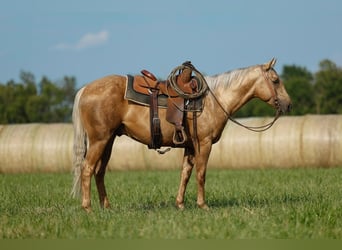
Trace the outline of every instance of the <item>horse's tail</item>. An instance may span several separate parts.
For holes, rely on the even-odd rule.
[[[80,196],[81,186],[81,177],[82,163],[85,157],[87,149],[87,137],[80,117],[79,104],[80,99],[83,92],[84,88],[81,88],[77,93],[75,97],[72,115],[73,126],[74,130],[74,134],[73,157],[73,168],[74,174],[73,185],[71,193],[71,196],[75,198]]]

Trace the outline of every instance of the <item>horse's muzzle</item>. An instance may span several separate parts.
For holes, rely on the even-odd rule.
[[[291,102],[289,103],[280,103],[278,107],[278,109],[281,115],[282,115],[286,114],[290,112],[292,108],[292,104]]]

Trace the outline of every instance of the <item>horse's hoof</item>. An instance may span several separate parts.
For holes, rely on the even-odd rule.
[[[177,203],[176,205],[177,209],[182,211],[183,210],[185,209],[184,203],[180,203],[180,204]]]
[[[111,207],[111,206],[108,200],[106,199],[105,199],[102,205],[102,208],[106,209],[110,209]]]
[[[92,211],[91,207],[83,207],[83,209],[87,214],[88,212],[88,214],[92,212]]]
[[[210,209],[208,205],[204,203],[205,204],[198,204],[198,207],[203,210],[207,211],[211,210]]]

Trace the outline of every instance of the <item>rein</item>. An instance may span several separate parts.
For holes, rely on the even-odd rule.
[[[262,132],[267,130],[273,126],[273,125],[280,116],[280,112],[277,111],[277,112],[273,120],[269,123],[265,125],[259,126],[247,126],[242,124],[233,118],[229,117],[228,118],[229,120],[238,125],[244,128],[254,132]]]
[[[258,126],[248,126],[243,124],[239,122],[235,119],[230,116],[229,112],[227,112],[219,101],[218,99],[210,88],[208,88],[210,93],[211,93],[215,100],[223,111],[229,120],[238,125],[244,128],[254,132],[262,132],[267,130],[273,126],[273,125],[280,116],[281,112],[280,112],[278,100],[276,92],[274,88],[272,88],[272,84],[271,81],[262,68],[261,67],[262,74],[270,90],[273,94],[275,101],[276,109],[277,107],[276,113],[274,118],[271,122],[264,125]]]

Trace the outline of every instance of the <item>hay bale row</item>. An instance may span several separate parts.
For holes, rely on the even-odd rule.
[[[218,149],[213,150],[210,161],[213,166],[221,168],[268,168],[311,167],[325,167],[342,166],[342,115],[306,115],[308,116],[288,117],[281,117],[271,129],[261,133],[257,133],[249,131],[232,123],[228,123],[222,135],[223,139],[217,145]],[[252,126],[258,126],[272,121],[272,118],[252,118],[239,120],[244,124]]]
[[[209,167],[222,168],[279,168],[302,167],[325,167],[342,166],[342,115],[326,115],[322,116],[309,115],[298,117],[281,117],[270,130],[260,133],[251,132],[232,123],[228,123],[220,141],[214,145],[209,161]],[[26,124],[24,125],[7,125],[0,126],[0,172],[6,173],[31,172],[60,172],[71,171],[72,165],[73,130],[71,124]],[[109,165],[109,169],[114,170],[141,169],[171,169],[180,168],[182,161],[183,149],[174,149],[163,156],[152,150],[148,150],[146,146],[123,136],[116,139]],[[238,120],[247,125],[256,126],[270,122],[272,118],[249,118]]]

